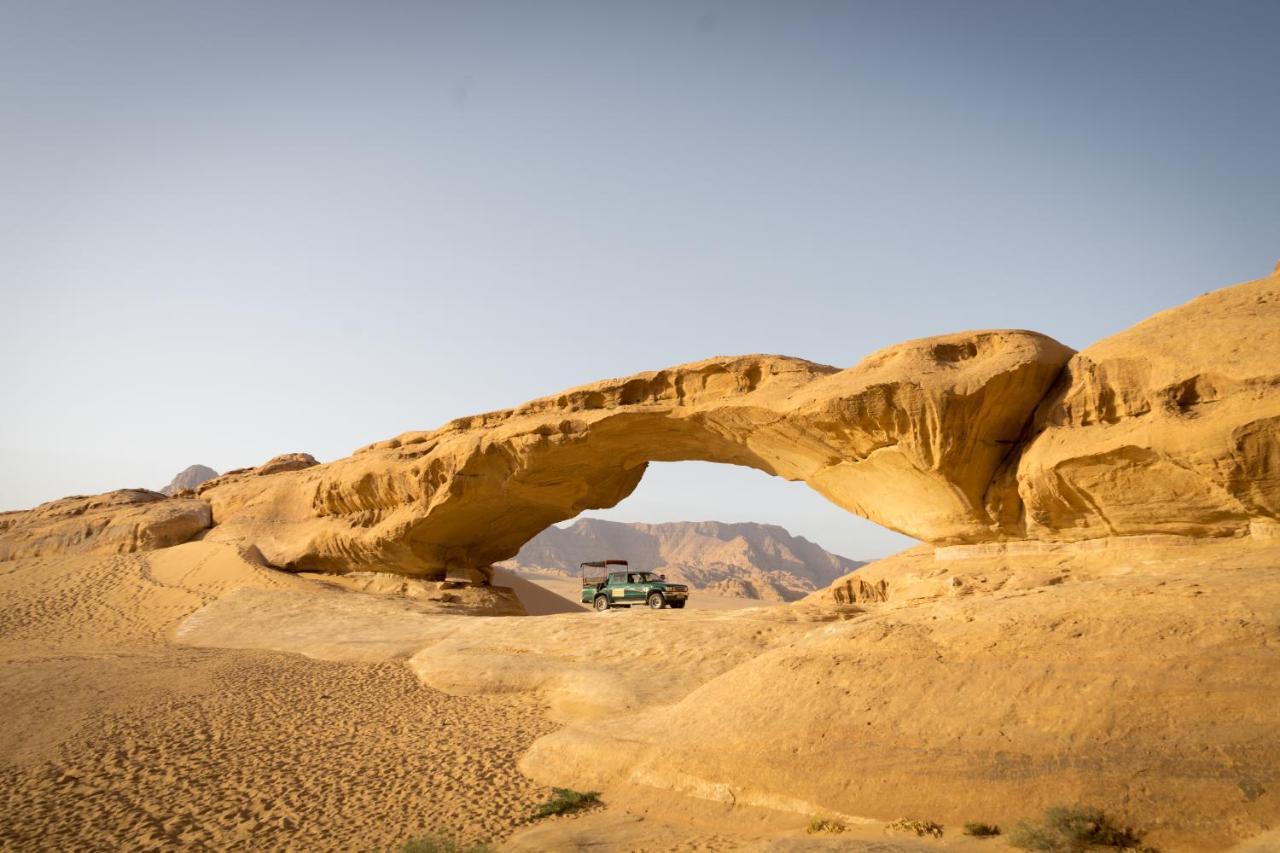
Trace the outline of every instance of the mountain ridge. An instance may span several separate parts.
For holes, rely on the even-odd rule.
[[[754,522],[723,522],[711,520],[649,523],[583,518],[566,527],[550,527],[528,542],[514,559],[498,564],[515,571],[577,576],[580,562],[602,559],[625,559],[637,570],[660,571],[693,587],[735,597],[773,601],[793,601],[830,584],[833,580],[866,564],[828,551],[804,537],[794,535],[780,525]]]

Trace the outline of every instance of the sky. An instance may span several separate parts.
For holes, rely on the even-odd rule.
[[[1268,274],[1280,257],[1280,4],[1273,2],[632,2],[241,2],[0,0],[0,510],[121,487],[159,487],[192,462],[227,470],[297,450],[331,461],[369,442],[594,381],[722,354],[783,353],[843,367],[899,340],[977,328],[1031,328],[1079,348],[1202,292]],[[804,487],[749,470],[694,462],[655,465],[633,496],[601,517],[646,520],[772,521],[852,558],[891,553],[910,541],[843,512]]]

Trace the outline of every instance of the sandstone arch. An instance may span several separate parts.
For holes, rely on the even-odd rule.
[[[174,498],[137,490],[52,502],[32,510],[0,514],[0,561],[35,554],[139,551],[178,543],[214,524],[207,537],[255,546],[273,566],[338,572],[372,570],[436,577],[452,572],[477,579],[546,526],[587,509],[612,506],[633,491],[649,461],[701,460],[745,465],[809,485],[843,508],[932,544],[955,545],[1026,539],[1064,541],[1152,535],[1275,538],[1280,529],[1280,268],[1272,276],[1206,294],[1076,353],[1042,335],[1020,331],[982,331],[918,340],[887,348],[844,370],[777,355],[717,358],[576,388],[511,409],[463,418],[434,431],[409,433],[323,466],[305,454],[285,454],[257,468],[224,474]]]
[[[1045,336],[1025,331],[985,331],[911,341],[881,351],[845,370],[793,358],[761,355],[712,359],[576,388],[511,409],[463,418],[434,431],[410,433],[368,446],[345,460],[263,478],[244,474],[205,483],[199,494],[212,505],[216,526],[210,538],[252,541],[275,566],[328,571],[378,570],[428,576],[485,572],[547,526],[589,509],[613,506],[633,491],[650,461],[696,460],[744,465],[808,485],[849,511],[930,543],[982,542],[1002,535],[986,508],[988,486],[1073,351]]]

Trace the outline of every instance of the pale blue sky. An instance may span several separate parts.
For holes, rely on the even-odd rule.
[[[756,3],[78,2],[0,0],[0,275],[5,404],[0,423],[0,509],[123,486],[157,486],[194,461],[228,470],[298,449],[332,460],[367,442],[596,380],[723,353],[779,352],[844,366],[896,340],[986,326],[1037,328],[1077,348],[1208,289],[1266,274],[1280,255],[1280,4],[1269,2]],[[802,486],[723,466],[661,465],[611,517],[655,521],[687,518],[774,521],[853,558],[886,552],[903,541],[830,507]]]

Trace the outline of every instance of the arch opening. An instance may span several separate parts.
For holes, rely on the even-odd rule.
[[[578,567],[581,562],[606,559],[627,559],[634,570],[659,572],[692,588],[691,607],[718,609],[793,601],[820,589],[871,560],[917,545],[919,541],[886,529],[836,506],[802,483],[788,481],[748,467],[693,461],[651,463],[635,491],[610,509],[584,511],[573,518],[549,526],[524,544],[515,557],[497,564],[499,584],[508,570],[572,602],[578,602]]]

